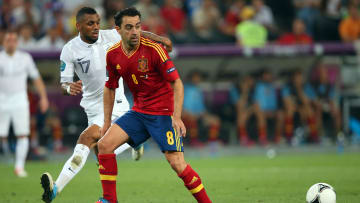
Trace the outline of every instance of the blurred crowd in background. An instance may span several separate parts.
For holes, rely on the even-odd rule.
[[[248,47],[262,47],[269,44],[291,45],[333,41],[354,42],[360,38],[360,0],[140,0],[136,1],[124,0],[0,0],[0,42],[5,31],[10,29],[19,31],[19,48],[31,51],[60,50],[67,41],[78,34],[76,28],[75,15],[78,9],[84,5],[94,7],[101,16],[101,29],[110,29],[114,27],[113,16],[117,11],[133,5],[141,12],[143,29],[164,36],[169,36],[175,45],[205,43],[230,43]],[[265,147],[270,143],[278,144],[299,145],[303,143],[319,144],[325,142],[334,143],[344,136],[342,123],[340,86],[339,82],[340,72],[339,67],[330,67],[318,60],[313,66],[310,71],[295,67],[280,74],[274,75],[270,66],[241,75],[237,75],[227,78],[227,82],[232,84],[221,98],[225,98],[220,103],[208,98],[218,97],[215,92],[205,92],[201,84],[208,83],[207,73],[194,69],[183,78],[185,85],[185,94],[183,118],[188,130],[187,144],[197,147],[203,146],[207,143],[231,143],[231,135],[236,138],[236,143],[249,148],[257,143]],[[62,141],[74,144],[79,133],[87,126],[86,117],[79,106],[63,109],[58,106],[66,106],[68,100],[73,104],[80,101],[80,97],[70,98],[59,97],[60,84],[50,84],[45,75],[44,80],[48,84],[47,88],[57,87],[57,93],[49,93],[51,104],[49,111],[45,115],[38,112],[36,96],[29,91],[31,111],[31,146],[35,154],[39,145],[48,146],[58,152],[66,151]]]
[[[114,27],[113,15],[118,11],[129,6],[134,6],[142,13],[143,29],[160,35],[169,36],[176,44],[191,43],[234,43],[250,47],[261,47],[268,43],[289,44],[309,44],[315,41],[343,41],[350,42],[358,39],[360,35],[360,18],[359,14],[360,0],[235,0],[140,0],[136,1],[124,0],[104,0],[100,1],[92,0],[88,1],[82,0],[0,0],[0,39],[5,29],[18,29],[21,35],[21,48],[32,50],[37,49],[61,49],[64,43],[77,34],[75,18],[76,11],[84,5],[92,6],[98,10],[102,20],[101,25],[103,29],[109,29]]]

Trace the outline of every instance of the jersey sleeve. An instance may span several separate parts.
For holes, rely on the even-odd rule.
[[[28,53],[27,56],[27,68],[28,74],[31,79],[36,79],[40,77],[40,75],[38,69],[37,69],[33,59]]]
[[[162,75],[168,82],[172,82],[179,78],[179,75],[177,70],[175,66],[172,61],[167,52],[161,45],[157,44],[154,43],[152,55],[154,61],[155,59],[155,64],[158,69]]]
[[[68,46],[64,46],[61,52],[60,59],[60,75],[61,77],[60,82],[62,83],[69,82],[69,83],[73,82],[74,72],[75,72],[73,60],[72,53]]]
[[[117,29],[111,29],[107,30],[100,30],[101,34],[107,39],[113,43],[116,43],[120,41],[121,40],[121,36],[119,34],[116,30]]]
[[[106,81],[105,86],[110,89],[115,89],[119,87],[119,83],[120,75],[116,70],[116,67],[113,65],[112,60],[111,53],[108,52],[107,56],[106,54]]]

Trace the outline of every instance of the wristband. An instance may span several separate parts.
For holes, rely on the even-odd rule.
[[[70,85],[68,85],[66,90],[69,95],[71,94],[70,87]]]

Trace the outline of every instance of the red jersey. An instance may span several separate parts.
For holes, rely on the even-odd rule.
[[[108,79],[105,86],[111,89],[117,88],[119,79],[121,76],[128,86],[133,95],[134,103],[132,110],[142,113],[153,115],[172,115],[174,110],[174,92],[169,82],[173,82],[180,77],[166,50],[160,45],[148,39],[141,37],[140,44],[134,54],[128,55],[123,49],[121,41],[108,50],[106,58],[107,64]]]

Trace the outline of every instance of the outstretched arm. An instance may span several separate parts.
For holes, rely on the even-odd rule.
[[[169,38],[160,36],[150,32],[146,31],[141,31],[141,35],[146,38],[148,38],[152,40],[160,43],[164,45],[167,51],[170,52],[172,51],[172,42]]]
[[[181,136],[185,137],[186,135],[186,129],[184,124],[182,120],[181,119],[181,115],[183,103],[184,95],[184,89],[183,84],[180,78],[177,78],[172,84],[174,91],[174,105],[173,122],[173,126],[178,133],[180,133]]]

